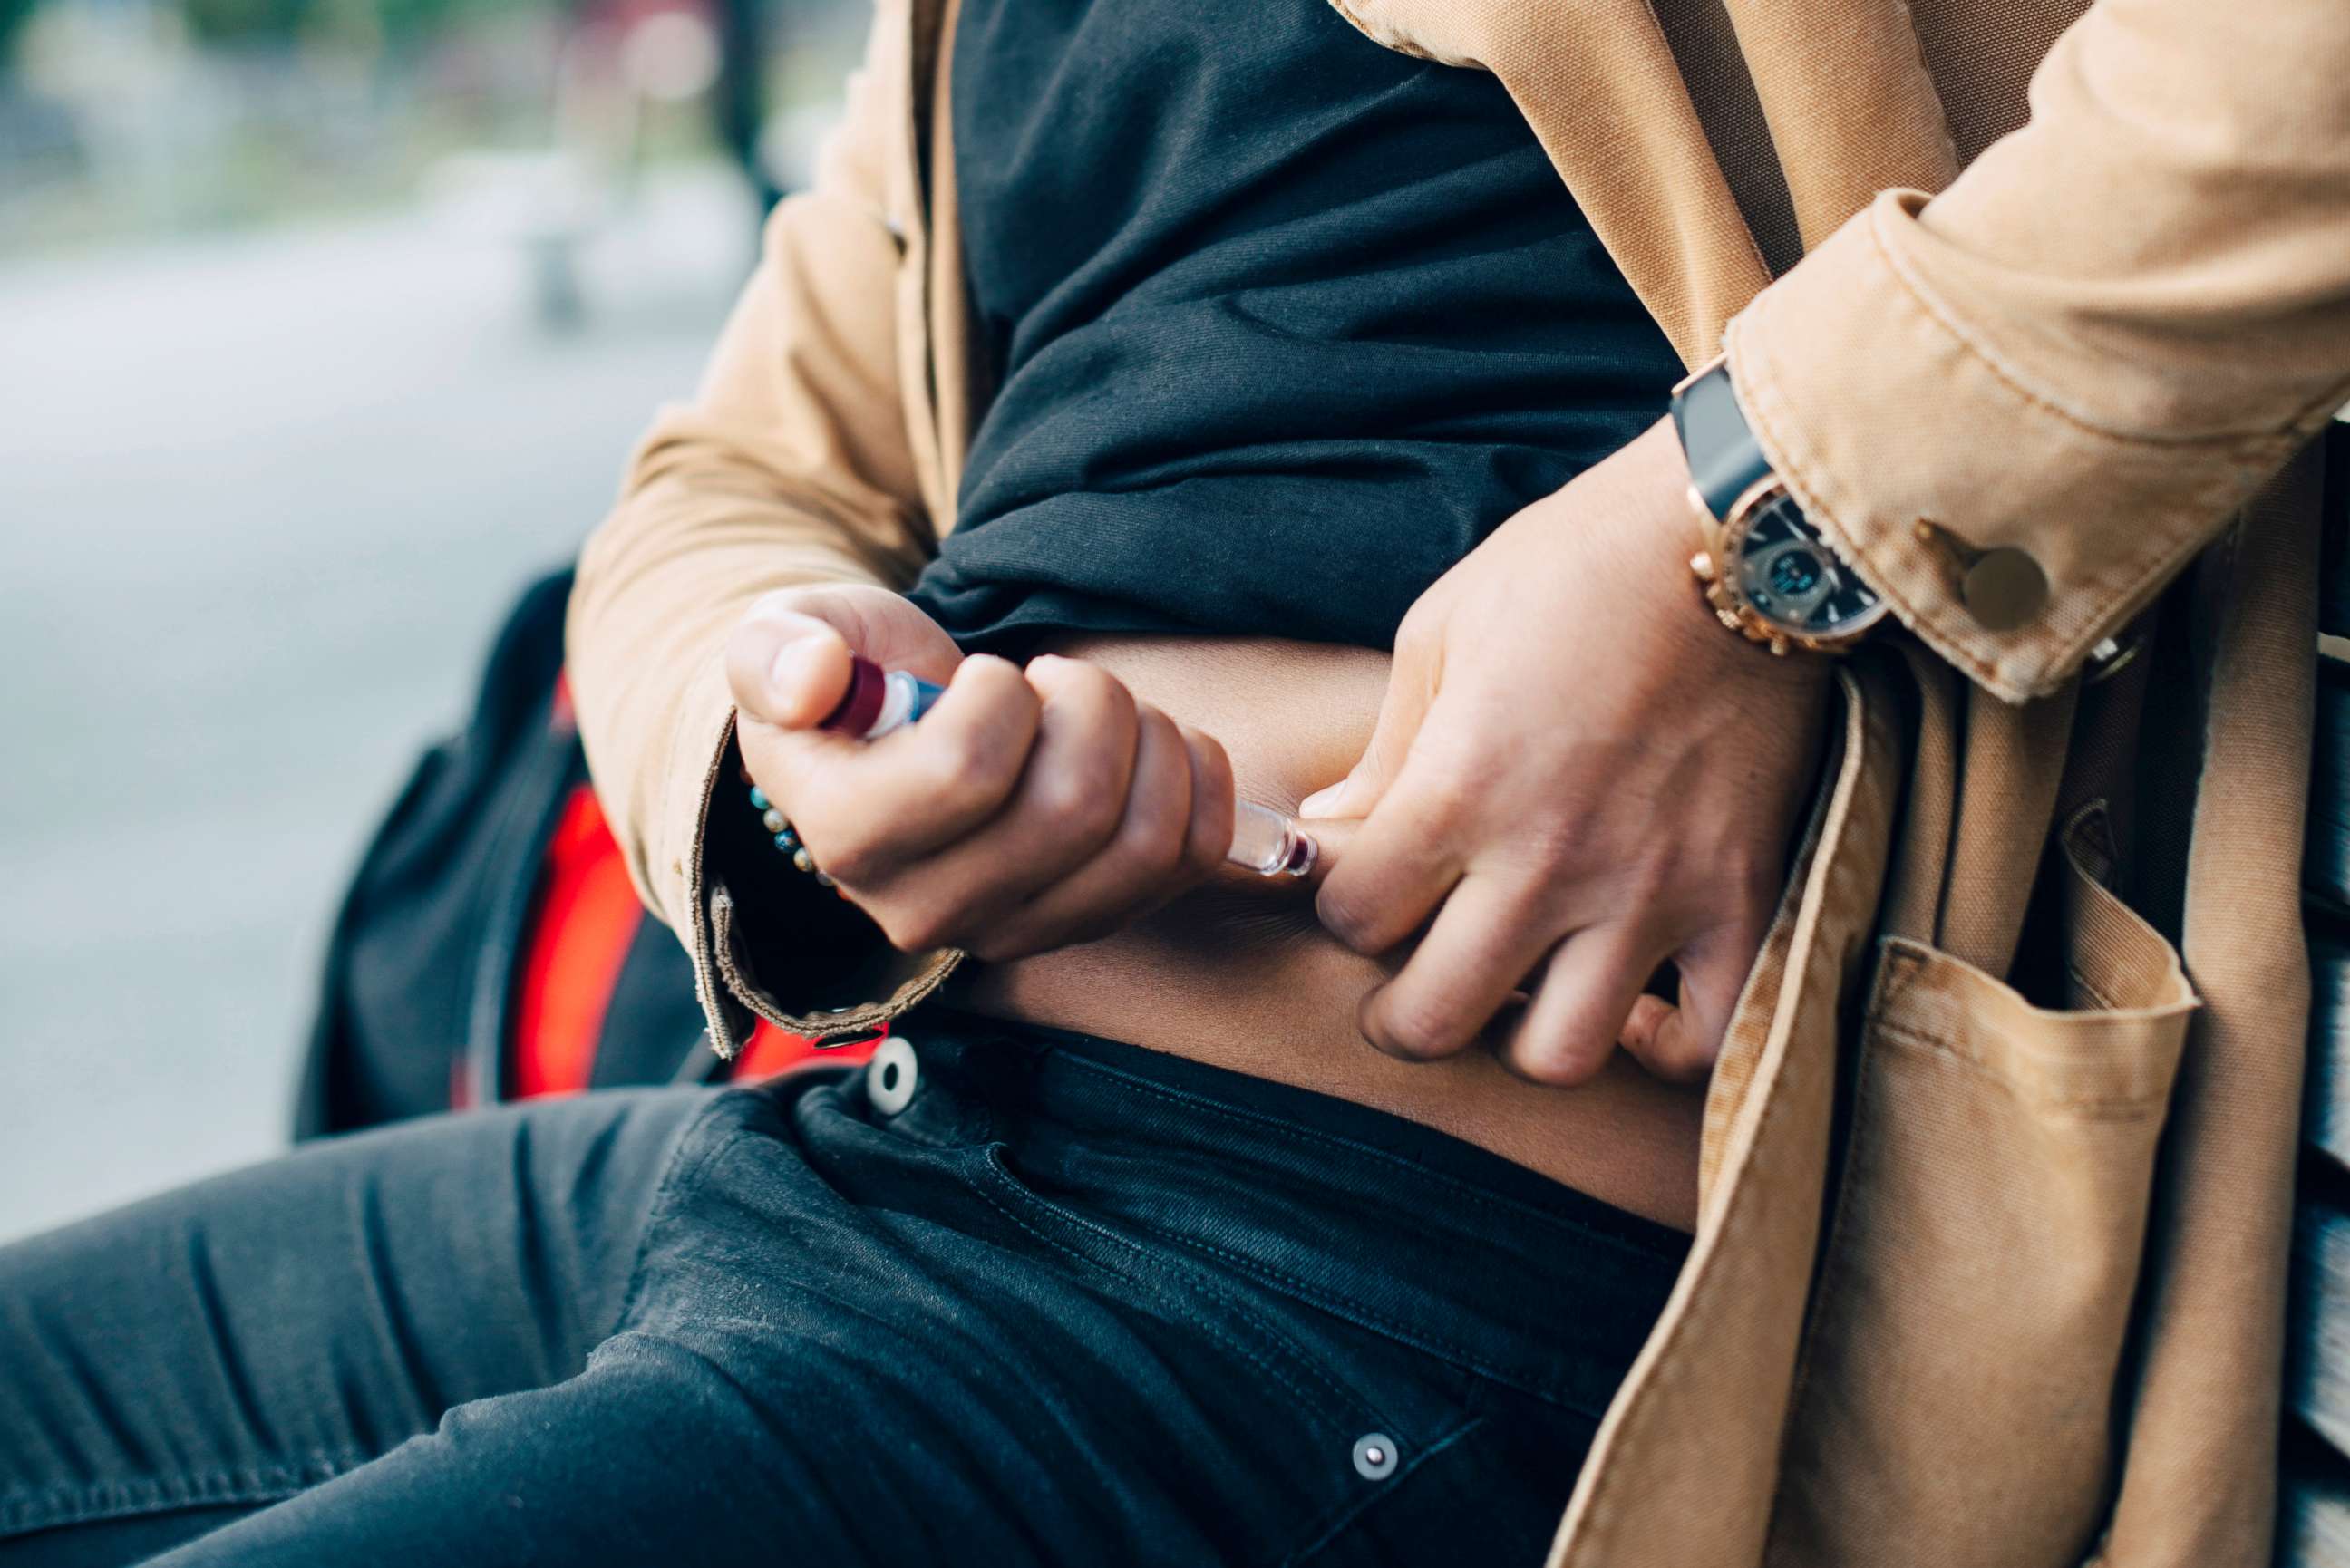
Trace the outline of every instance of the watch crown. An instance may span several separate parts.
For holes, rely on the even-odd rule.
[[[1716,569],[1710,552],[1701,550],[1691,556],[1689,566],[1691,571],[1700,581],[1712,582],[1716,576]]]

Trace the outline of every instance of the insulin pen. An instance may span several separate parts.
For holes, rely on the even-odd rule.
[[[919,720],[935,704],[945,690],[903,670],[887,670],[865,658],[853,656],[848,689],[838,705],[818,724],[820,729],[870,741]],[[1224,858],[1264,877],[1302,877],[1313,868],[1318,855],[1318,844],[1294,819],[1266,807],[1244,801],[1236,801],[1234,838]]]

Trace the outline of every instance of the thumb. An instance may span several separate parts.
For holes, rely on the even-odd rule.
[[[1402,768],[1436,694],[1440,661],[1420,644],[1399,639],[1396,659],[1370,741],[1346,778],[1305,798],[1297,815],[1305,820],[1367,816]]]
[[[850,675],[850,648],[840,631],[827,622],[808,615],[769,607],[747,617],[733,631],[727,647],[726,665],[733,695],[742,714],[785,729],[812,729],[832,711],[846,693]]]

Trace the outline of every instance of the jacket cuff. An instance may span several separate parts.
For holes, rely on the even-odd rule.
[[[2104,426],[2029,385],[1931,292],[1900,249],[1927,198],[1917,192],[1887,192],[1732,320],[1724,339],[1733,380],[1760,446],[1821,532],[1929,647],[1995,695],[2012,702],[2051,693],[2155,596],[2257,484],[2289,457],[2298,438],[2291,431],[2179,440]]]
[[[660,907],[685,917],[672,923],[687,948],[713,1048],[729,1060],[747,1043],[760,1019],[820,1044],[845,1044],[865,1038],[932,993],[963,956],[952,949],[910,955],[893,949],[877,926],[851,903],[794,868],[775,848],[740,784],[733,709],[722,660],[697,678],[681,709],[671,755],[679,761],[671,801],[661,818],[671,847],[653,862],[660,877]]]

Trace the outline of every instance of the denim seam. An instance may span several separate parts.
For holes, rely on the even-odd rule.
[[[1627,1238],[1613,1235],[1604,1230],[1482,1190],[1446,1172],[1435,1171],[1386,1149],[1351,1138],[1298,1126],[1266,1114],[1224,1105],[1211,1098],[1165,1087],[1076,1054],[1061,1053],[1069,1063],[1114,1078],[1142,1094],[1267,1130],[1275,1136],[1300,1144],[1319,1145],[1357,1152],[1409,1172],[1418,1179],[1440,1185],[1468,1201],[1508,1217],[1529,1219],[1651,1260],[1673,1262],[1663,1253]]]
[[[1374,1334],[1446,1361],[1465,1370],[1596,1420],[1605,1412],[1570,1395],[1564,1387],[1495,1365],[1469,1349],[1440,1336],[1416,1329],[1393,1315],[1351,1302],[1270,1265],[1214,1244],[1155,1230],[1151,1232],[1177,1245],[1206,1254],[1268,1286]]]
[[[371,1461],[373,1456],[353,1450],[307,1456],[303,1462],[196,1471],[171,1478],[155,1477],[96,1483],[58,1483],[0,1495],[0,1538],[124,1518],[184,1510],[283,1501]]]
[[[1283,1568],[1300,1568],[1323,1552],[1371,1509],[1383,1502],[1437,1458],[1485,1427],[1486,1417],[1471,1417],[1423,1449],[1397,1473],[1377,1482],[1360,1497],[1348,1501],[1308,1542],[1283,1559]]]
[[[1049,1235],[1018,1215],[983,1184],[975,1187],[981,1197],[1017,1227],[1088,1269],[1106,1271],[1146,1292],[1284,1387],[1304,1407],[1315,1411],[1334,1427],[1343,1425],[1334,1409],[1309,1395],[1262,1355],[1252,1350],[1159,1284],[1093,1260],[1065,1241]],[[1355,1399],[1300,1353],[1289,1352],[1343,1407],[1357,1406],[1368,1409],[1367,1402]],[[1092,1231],[1130,1251],[1141,1254],[1143,1250],[1130,1241],[1082,1220],[1055,1210],[1055,1216]],[[1244,1319],[1253,1322],[1244,1309],[1205,1285],[1202,1293],[1220,1301]],[[1004,1185],[1032,1204],[1043,1202],[1008,1180]]]

